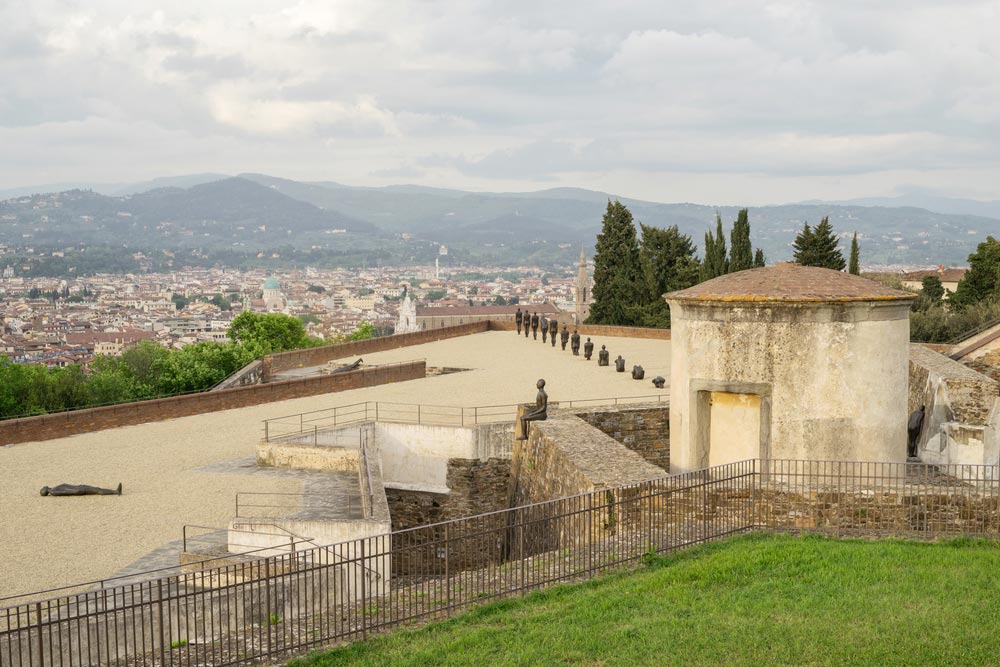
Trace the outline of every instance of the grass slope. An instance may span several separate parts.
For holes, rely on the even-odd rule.
[[[766,665],[1000,665],[1000,544],[966,539],[942,543],[838,540],[816,537],[750,535],[664,558],[640,572],[617,574],[584,584],[556,587],[525,598],[490,604],[447,622],[383,637],[293,661],[293,667],[330,667],[342,665]]]

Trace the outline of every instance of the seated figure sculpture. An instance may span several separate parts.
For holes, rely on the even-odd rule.
[[[644,379],[644,368],[640,365],[635,365],[632,370],[632,378],[635,380],[640,380]]]
[[[123,486],[120,482],[115,490],[86,485],[76,485],[63,483],[53,487],[43,486],[40,492],[40,496],[72,496],[95,495],[121,495]]]
[[[523,441],[528,439],[528,423],[532,421],[547,420],[547,394],[544,389],[545,383],[545,379],[539,379],[536,384],[538,391],[536,398],[536,403],[534,408],[523,413],[521,417],[521,434],[517,439]]]
[[[590,337],[588,337],[586,342],[584,345],[584,356],[586,360],[590,361],[594,349],[594,345],[591,341]],[[577,338],[577,346],[578,342],[579,338]]]
[[[925,415],[925,405],[921,405],[918,410],[913,411],[909,417],[907,427],[908,435],[907,454],[908,460],[912,461],[919,460],[917,450],[917,446]]]
[[[598,366],[609,366],[609,353],[606,349],[606,346],[602,344],[601,349],[598,353]]]
[[[616,372],[623,373],[625,370],[625,360],[620,354],[615,361],[616,368]]]

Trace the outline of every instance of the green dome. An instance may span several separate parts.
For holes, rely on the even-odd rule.
[[[263,284],[262,289],[267,290],[280,290],[280,284],[274,276],[268,277]]]

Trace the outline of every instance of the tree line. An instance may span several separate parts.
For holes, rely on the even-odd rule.
[[[98,356],[86,367],[80,364],[49,368],[43,365],[14,363],[4,356],[0,356],[0,418],[41,414],[98,405],[127,402],[207,390],[216,385],[247,364],[268,354],[343,341],[371,338],[376,333],[373,325],[365,323],[353,332],[334,340],[322,340],[309,337],[300,319],[280,314],[262,314],[246,311],[235,317],[227,332],[230,339],[227,343],[201,342],[170,351],[151,341],[144,341],[126,350],[119,356]]]
[[[752,246],[748,208],[741,209],[732,224],[727,239],[721,215],[717,214],[715,230],[706,232],[704,256],[700,259],[690,236],[681,233],[676,225],[664,229],[639,223],[639,235],[629,209],[617,200],[608,202],[595,252],[593,296],[588,323],[625,326],[670,327],[669,308],[662,297],[664,293],[682,289],[729,273],[766,266],[766,259],[762,250]],[[795,240],[795,261],[801,264],[843,270],[846,266],[828,218],[824,218],[814,229],[807,222]],[[859,273],[860,251],[856,233],[852,241],[850,265],[851,273]]]

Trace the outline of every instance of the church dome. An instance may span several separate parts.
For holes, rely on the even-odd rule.
[[[262,289],[267,290],[280,290],[280,285],[276,278],[272,275],[273,276],[268,277],[263,284]]]

